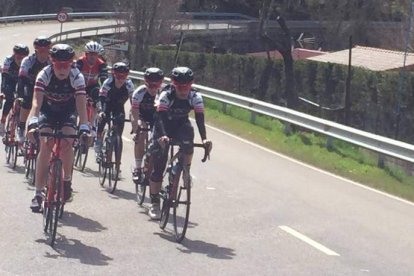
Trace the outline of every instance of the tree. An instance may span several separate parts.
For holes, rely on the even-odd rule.
[[[269,46],[278,50],[281,54],[283,58],[284,63],[285,81],[285,93],[286,103],[287,107],[292,108],[297,108],[298,104],[298,97],[294,85],[294,72],[293,68],[292,47],[292,38],[289,30],[287,27],[284,19],[276,9],[275,0],[263,0],[260,12],[260,25],[259,23],[260,36],[265,44]],[[278,34],[278,38],[272,38],[266,29],[267,22],[272,14],[276,17],[276,19],[282,30],[283,34]]]
[[[15,14],[16,8],[15,2],[12,0],[0,0],[0,7],[1,5],[2,9],[0,9],[0,17],[7,16],[9,16]]]
[[[131,46],[128,53],[131,65],[137,68],[147,65],[149,54],[149,46],[159,40],[164,36],[169,35],[173,27],[174,23],[173,19],[176,15],[176,13],[181,2],[180,0],[125,0],[116,2],[117,10],[128,12],[124,19],[128,26],[127,38]]]

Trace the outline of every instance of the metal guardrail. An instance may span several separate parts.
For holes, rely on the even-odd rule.
[[[55,34],[49,37],[50,38],[52,42],[56,42],[73,38],[78,38],[92,36],[107,34],[112,34],[116,33],[123,32],[127,26],[127,24],[110,24],[112,25],[107,25],[103,26],[86,28],[69,30],[64,32]],[[69,35],[73,35],[72,37]]]
[[[303,127],[310,130],[332,137],[387,155],[414,163],[414,145],[395,140],[356,129],[296,111],[283,107],[220,90],[200,85],[193,85],[196,89],[200,90],[204,97],[219,101],[225,105],[229,104],[249,110],[254,114],[262,114]],[[110,26],[105,26],[74,30],[67,32],[74,33],[80,33],[80,37],[85,30],[92,31],[114,28],[114,25]],[[143,72],[131,71],[129,76],[133,79],[143,80]],[[51,37],[55,38],[61,34],[56,34]]]
[[[21,22],[30,21],[34,21],[51,20],[56,19],[57,15],[56,13],[54,14],[46,14],[26,15],[12,16],[0,17],[0,23]],[[75,13],[77,12],[73,13],[68,13],[70,19],[81,18],[79,19],[88,18],[100,18],[113,17],[117,17],[123,13],[113,12],[83,12]]]
[[[242,96],[232,93],[196,84],[192,86],[199,90],[204,97],[222,102],[224,104],[228,104],[240,107],[249,110],[254,113],[265,115],[287,122],[291,123],[316,132],[348,142],[380,153],[414,163],[414,145],[395,140],[346,126],[283,107]],[[131,71],[129,76],[133,79],[143,80],[143,72]]]

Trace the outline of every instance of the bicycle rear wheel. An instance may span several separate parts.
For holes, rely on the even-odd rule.
[[[191,197],[191,185],[189,175],[182,178],[179,178],[180,174],[176,175],[178,182],[179,180],[178,187],[177,195],[175,198],[173,206],[173,218],[175,237],[177,242],[181,242],[184,238],[188,225],[190,211]],[[190,172],[186,172],[182,171],[183,174],[187,174]],[[185,183],[183,179],[187,179]]]
[[[49,171],[48,182],[48,189],[45,203],[44,214],[44,231],[46,234],[48,243],[53,247],[55,243],[59,217],[61,214],[60,209],[62,204],[62,200],[63,194],[62,187],[63,183],[62,166],[61,160],[57,160],[52,163]]]

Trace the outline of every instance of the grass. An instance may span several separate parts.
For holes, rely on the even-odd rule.
[[[388,165],[383,170],[377,166],[377,155],[350,144],[333,138],[331,149],[327,149],[327,137],[323,135],[317,134],[303,130],[298,130],[289,135],[285,134],[285,126],[279,121],[265,116],[257,115],[254,124],[250,123],[251,116],[250,112],[234,106],[226,106],[225,114],[223,111],[223,105],[216,101],[205,99],[206,113],[206,121],[211,125],[219,127],[229,132],[283,154],[343,177],[414,202],[414,177],[408,175],[401,169],[395,166]]]

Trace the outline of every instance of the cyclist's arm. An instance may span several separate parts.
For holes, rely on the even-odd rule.
[[[79,72],[73,84],[73,88],[75,89],[75,94],[76,108],[79,118],[79,125],[88,124],[88,120],[86,107],[87,101],[85,87],[85,80],[83,74],[78,71]]]
[[[25,87],[29,85],[31,83],[28,70],[29,70],[30,62],[28,57],[25,57],[22,61],[21,67],[20,67],[18,76],[17,89],[17,94],[20,98],[24,97],[24,93]]]
[[[40,109],[43,103],[44,95],[44,87],[45,87],[44,83],[41,79],[37,78],[36,80],[36,84],[34,88],[34,91],[32,103],[32,107],[29,113],[28,119],[26,123],[28,124],[26,127],[27,130],[30,130],[29,127],[31,120],[32,122],[31,118],[38,118],[39,116]]]
[[[201,138],[203,141],[207,139],[205,123],[204,110],[204,106],[202,97],[198,94],[195,94],[192,99],[192,105],[194,109],[196,122]]]
[[[97,107],[98,112],[106,112],[107,106],[107,99],[109,92],[110,94],[111,86],[111,82],[112,80],[113,79],[109,78],[105,80],[100,89],[98,98]]]
[[[156,118],[156,123],[161,134],[161,136],[167,136],[166,130],[165,127],[168,122],[168,113],[170,102],[170,100],[166,91],[163,91],[160,95],[155,118]]]
[[[100,86],[101,86],[108,77],[108,72],[107,65],[108,64],[104,63],[100,65],[99,68],[98,82]]]
[[[206,140],[207,139],[205,123],[204,112],[196,112],[195,115],[196,122],[199,132],[200,136],[202,140]]]

